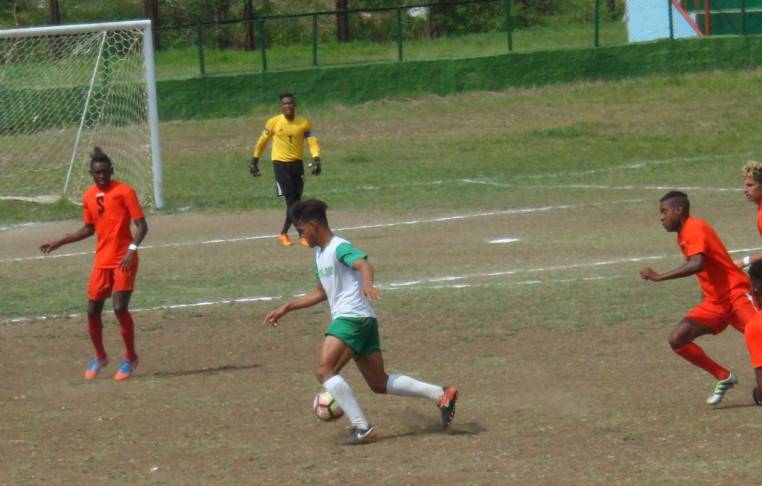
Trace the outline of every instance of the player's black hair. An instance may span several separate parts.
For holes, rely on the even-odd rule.
[[[287,92],[279,95],[279,98],[281,101],[285,98],[290,98],[295,100],[295,97],[293,93]]]
[[[309,222],[314,221],[320,224],[327,226],[328,224],[326,212],[327,208],[327,204],[321,200],[315,199],[308,199],[304,200],[300,200],[293,204],[289,211],[292,221],[297,222]]]
[[[91,169],[96,163],[106,163],[110,166],[112,166],[112,162],[110,158],[106,155],[100,147],[96,146],[91,156],[91,161],[90,165]]]
[[[658,202],[663,203],[669,200],[671,205],[676,206],[683,207],[686,211],[690,211],[690,203],[687,194],[683,192],[679,191],[670,191],[661,198]]]
[[[758,285],[762,285],[762,260],[756,261],[751,264],[748,271],[749,277],[752,283]]]

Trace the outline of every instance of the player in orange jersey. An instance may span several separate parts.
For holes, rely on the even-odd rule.
[[[746,324],[746,330],[745,334],[747,346],[751,356],[752,364],[755,370],[756,380],[756,385],[753,389],[752,396],[756,404],[762,406],[762,312],[760,312]],[[751,264],[749,271],[749,276],[751,281],[752,291],[757,307],[762,307],[762,260],[758,260]]]
[[[744,182],[743,191],[748,200],[753,202],[758,206],[757,225],[757,229],[762,237],[762,163],[750,161],[743,167],[741,172]],[[762,254],[748,255],[734,261],[742,269],[756,261],[762,260]]]
[[[713,375],[716,380],[713,392],[706,401],[713,406],[722,400],[726,391],[737,383],[736,375],[709,358],[693,340],[708,334],[719,334],[730,324],[743,333],[747,322],[753,318],[757,312],[752,300],[749,280],[745,273],[735,265],[715,231],[704,221],[689,216],[690,204],[686,193],[672,190],[660,199],[661,223],[667,231],[678,233],[677,242],[687,260],[683,265],[661,274],[648,267],[640,271],[641,278],[656,282],[695,275],[699,281],[704,299],[679,322],[670,335],[668,340],[672,349],[683,358]]]
[[[115,380],[123,380],[131,375],[139,363],[134,344],[134,324],[128,308],[133,289],[139,261],[137,249],[146,235],[148,228],[143,212],[135,192],[131,187],[112,179],[113,169],[111,160],[99,147],[95,147],[90,164],[90,173],[96,183],[84,192],[83,199],[84,225],[77,231],[60,239],[41,245],[40,250],[46,255],[63,245],[82,240],[96,234],[97,238],[95,257],[88,290],[88,331],[96,353],[85,373],[85,379],[92,379],[109,363],[102,339],[102,312],[105,300],[113,295],[113,306],[126,349],[125,358],[115,376]],[[132,221],[136,227],[134,237],[131,232]]]

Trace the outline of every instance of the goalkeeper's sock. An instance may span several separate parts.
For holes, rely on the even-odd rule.
[[[349,384],[339,375],[335,375],[323,383],[323,387],[331,394],[350,420],[353,426],[357,427],[363,430],[367,430],[370,426],[366,418],[354,396]]]
[[[435,385],[417,380],[405,375],[389,375],[386,393],[391,395],[413,397],[418,397],[427,398],[436,401],[441,399],[444,392],[442,386]]]

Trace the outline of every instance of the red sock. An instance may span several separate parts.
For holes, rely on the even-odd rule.
[[[730,372],[709,358],[699,346],[693,343],[689,343],[684,346],[674,351],[684,359],[697,366],[703,369],[714,376],[718,380],[722,380],[727,378],[730,376]]]
[[[88,317],[88,330],[92,344],[94,345],[97,359],[102,360],[108,358],[103,344],[102,335],[103,325],[101,317]]]
[[[125,359],[132,360],[138,359],[135,351],[134,340],[134,323],[130,313],[128,311],[117,315],[116,316],[120,325],[120,331],[126,348]]]

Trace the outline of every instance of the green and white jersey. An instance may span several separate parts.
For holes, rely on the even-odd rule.
[[[340,317],[362,318],[367,317],[377,317],[369,301],[362,296],[363,279],[361,273],[352,267],[357,258],[367,258],[366,254],[356,249],[346,240],[334,235],[328,245],[316,251],[316,274],[326,293],[333,319]]]

